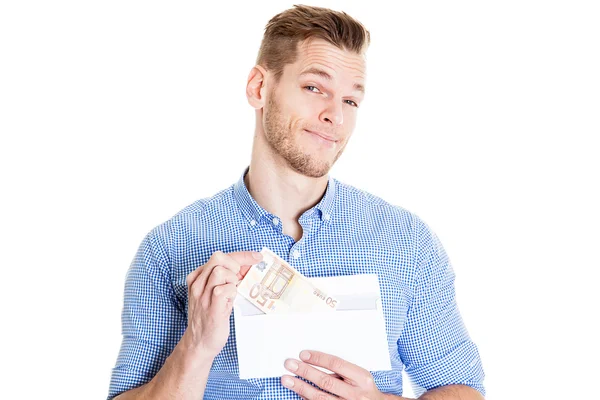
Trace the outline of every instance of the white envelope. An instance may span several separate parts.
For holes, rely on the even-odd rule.
[[[300,351],[312,349],[335,355],[370,371],[391,370],[391,364],[378,279],[376,274],[357,275],[309,279],[318,287],[325,289],[340,301],[337,310],[332,312],[281,314],[265,314],[241,296],[237,296],[234,305],[234,315],[240,379],[276,377],[291,373],[282,366],[287,358],[299,358]]]

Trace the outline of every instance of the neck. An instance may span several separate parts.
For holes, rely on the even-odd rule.
[[[258,204],[270,213],[277,216],[284,221],[297,221],[302,213],[314,206],[320,201],[326,190],[328,182],[328,175],[318,178],[307,177],[293,170],[276,154],[271,151],[267,152],[258,150],[259,146],[264,149],[264,143],[259,144],[260,136],[255,136],[250,167],[248,172],[244,179],[249,192]]]

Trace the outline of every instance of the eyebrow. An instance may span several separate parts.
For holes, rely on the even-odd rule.
[[[308,75],[312,74],[313,75],[317,75],[328,81],[334,80],[333,79],[333,77],[327,72],[319,68],[313,67],[311,67],[301,73],[300,76]],[[364,85],[358,83],[354,83],[353,87],[354,89],[363,93],[365,92]]]

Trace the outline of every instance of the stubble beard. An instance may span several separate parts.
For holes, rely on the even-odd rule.
[[[317,159],[309,154],[304,153],[300,147],[294,140],[293,127],[286,123],[282,116],[279,106],[273,97],[272,92],[264,109],[265,115],[265,123],[264,128],[266,141],[275,153],[279,155],[293,170],[307,177],[318,178],[325,176],[343,152],[343,148],[340,149],[331,163]]]

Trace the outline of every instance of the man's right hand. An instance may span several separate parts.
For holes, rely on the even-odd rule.
[[[237,284],[245,275],[251,266],[262,260],[262,255],[257,252],[246,251],[225,254],[219,251],[212,254],[208,262],[189,274],[186,279],[188,288],[188,325],[184,336],[189,346],[207,356],[214,357],[222,350],[228,338],[230,331],[230,316],[237,291]]]
[[[150,382],[120,394],[117,399],[122,400],[145,399],[165,399],[169,398],[188,399],[202,399],[214,357],[222,350],[229,336],[230,324],[229,320],[237,290],[237,284],[246,274],[251,266],[262,260],[262,254],[255,252],[246,251],[226,254],[216,251],[205,265],[201,266],[187,276],[188,296],[188,326],[183,336],[161,369]]]

